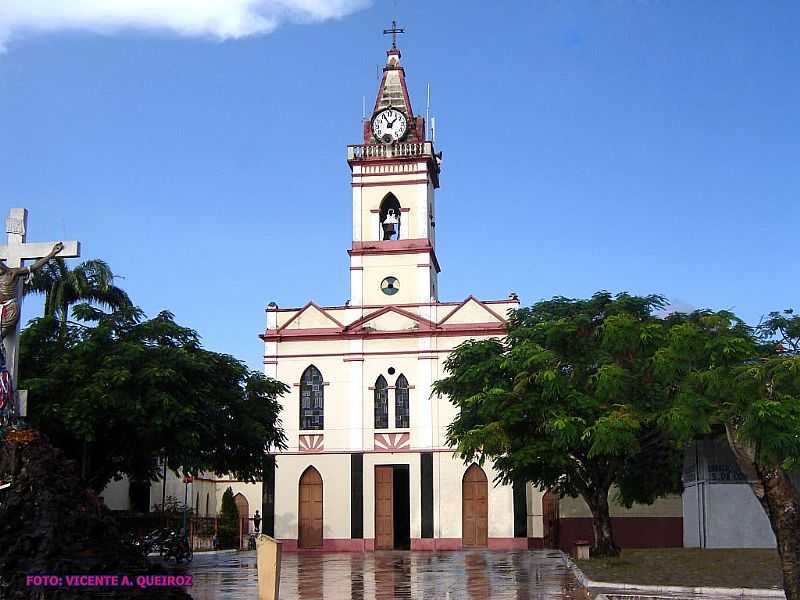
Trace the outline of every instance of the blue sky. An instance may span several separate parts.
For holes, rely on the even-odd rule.
[[[799,305],[800,275],[796,252],[800,209],[800,6],[795,2],[613,0],[504,2],[305,2],[322,7],[313,14],[270,13],[268,0],[238,0],[229,5],[261,5],[260,12],[212,15],[200,25],[184,22],[183,2],[162,1],[176,12],[136,20],[136,0],[127,0],[131,13],[82,23],[65,13],[39,24],[37,13],[0,21],[0,142],[0,207],[25,206],[30,210],[29,239],[81,239],[84,258],[106,258],[138,304],[150,315],[169,308],[180,322],[198,330],[209,348],[234,354],[259,369],[265,305],[272,300],[285,308],[306,303],[340,304],[347,300],[351,207],[345,145],[359,142],[362,96],[373,102],[388,40],[380,33],[395,14],[408,33],[399,40],[416,113],[424,112],[426,83],[431,84],[438,148],[445,154],[436,211],[441,300],[461,300],[470,293],[484,299],[503,298],[514,289],[525,304],[555,295],[584,297],[599,289],[665,294],[679,307],[731,308],[752,324],[770,310]],[[25,317],[35,316],[41,303],[28,302]]]

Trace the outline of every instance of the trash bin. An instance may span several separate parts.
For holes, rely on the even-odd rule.
[[[588,560],[590,557],[590,549],[591,543],[586,540],[575,540],[575,558],[578,560]]]

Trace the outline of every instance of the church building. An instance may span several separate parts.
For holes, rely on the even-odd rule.
[[[464,340],[504,336],[507,310],[519,308],[517,297],[487,301],[470,296],[458,302],[439,301],[438,277],[441,269],[436,252],[436,191],[440,184],[442,157],[426,134],[425,119],[413,111],[399,49],[391,44],[371,117],[363,122],[361,143],[347,147],[347,162],[352,174],[352,243],[349,252],[350,299],[344,306],[321,306],[312,301],[298,308],[267,307],[267,328],[263,334],[265,375],[285,382],[292,390],[282,398],[282,419],[290,448],[277,454],[262,483],[263,530],[281,541],[285,550],[309,548],[358,551],[389,549],[527,548],[541,544],[541,492],[527,485],[494,485],[492,465],[465,465],[446,445],[446,430],[456,413],[448,399],[431,394],[432,383],[445,376],[443,365],[450,352]]]

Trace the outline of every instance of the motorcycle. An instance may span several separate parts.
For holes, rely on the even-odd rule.
[[[187,536],[172,529],[166,528],[153,530],[140,539],[134,541],[134,544],[145,556],[156,552],[161,556],[168,560],[174,560],[179,564],[183,562],[191,562],[193,558],[193,552]]]
[[[172,535],[162,545],[164,551],[163,555],[166,560],[174,559],[177,565],[184,562],[188,563],[192,561],[193,557],[193,552],[188,537],[183,533],[178,534],[172,531]]]

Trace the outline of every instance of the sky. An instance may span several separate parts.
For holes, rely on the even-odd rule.
[[[437,193],[437,256],[441,265],[440,300],[502,299],[513,289],[525,305],[553,296],[586,297],[599,290],[665,294],[677,309],[731,309],[753,325],[768,311],[800,306],[800,269],[796,251],[800,218],[800,4],[794,1],[534,0],[517,2],[348,0],[85,0],[77,4],[58,0],[0,1],[0,209],[29,208],[29,241],[80,239],[83,257],[109,261],[121,284],[150,316],[169,309],[180,323],[196,329],[209,349],[233,354],[260,370],[266,305],[342,304],[349,298],[348,248],[351,242],[351,192],[345,145],[360,142],[362,101],[372,104],[389,41],[381,32],[395,17],[406,32],[399,41],[415,113],[424,114],[426,84],[431,85],[431,113],[437,120],[437,150],[443,152],[441,186]],[[26,301],[24,319],[39,315],[42,301]]]

